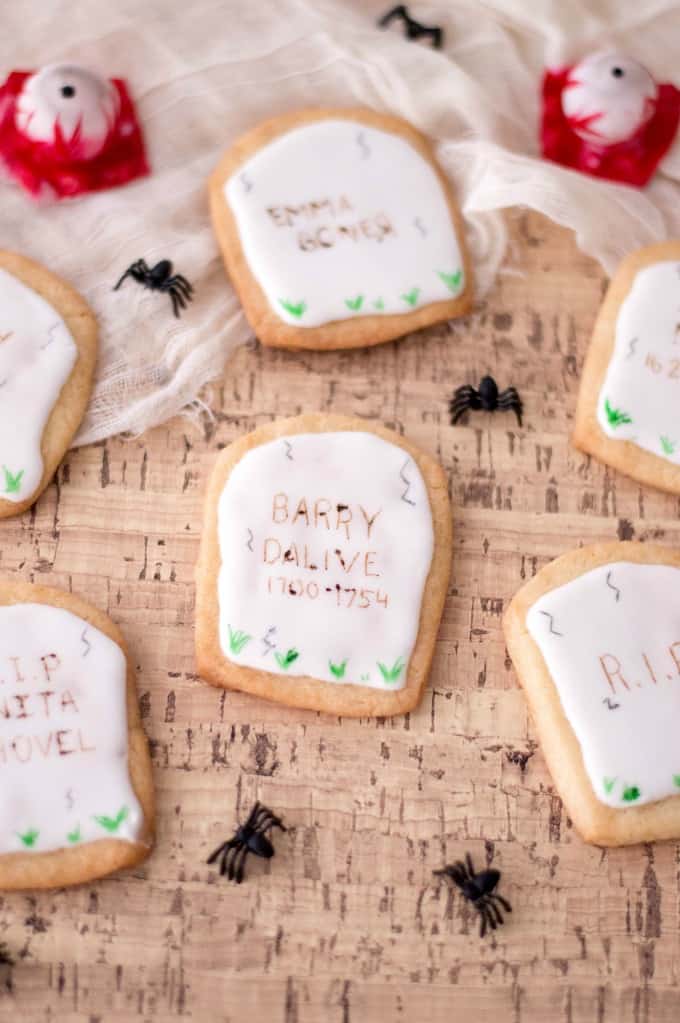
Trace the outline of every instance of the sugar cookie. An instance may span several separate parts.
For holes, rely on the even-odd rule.
[[[337,349],[377,344],[468,311],[472,300],[472,281],[460,216],[449,184],[436,163],[430,145],[422,135],[401,119],[363,109],[317,109],[283,115],[263,123],[236,142],[219,164],[210,180],[212,217],[229,274],[255,333],[265,345],[294,348]]]
[[[147,742],[139,720],[134,674],[120,631],[107,616],[69,593],[46,587],[5,580],[0,583],[0,773],[3,794],[0,804],[0,889],[50,888],[84,882],[135,864],[146,857],[151,849],[153,818],[153,786]]]
[[[82,297],[69,285],[41,266],[15,253],[0,251],[0,518],[18,514],[32,505],[51,480],[82,419],[90,396],[97,352],[97,326],[94,316]]]
[[[650,246],[635,253],[624,261],[613,278],[598,317],[583,372],[573,437],[575,446],[637,480],[670,492],[680,494],[680,355],[680,240]]]
[[[525,690],[548,765],[568,813],[584,840],[599,845],[619,845],[680,837],[680,746],[677,739],[680,699],[680,554],[655,545],[632,543],[600,544],[570,552],[543,568],[513,599],[503,620],[508,649]]]
[[[263,427],[235,442],[220,455],[208,488],[203,536],[197,572],[196,644],[199,673],[215,686],[238,689],[294,706],[350,716],[401,714],[413,708],[418,702],[429,671],[450,572],[452,532],[446,475],[437,463],[395,433],[354,418],[312,413]]]

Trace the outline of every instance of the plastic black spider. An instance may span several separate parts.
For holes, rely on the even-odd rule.
[[[257,801],[253,807],[245,823],[239,826],[233,837],[219,846],[208,858],[207,863],[211,864],[220,859],[220,875],[227,874],[228,879],[240,884],[244,876],[245,859],[249,853],[268,859],[274,856],[275,850],[265,833],[276,826],[285,833],[286,829],[279,817]]]
[[[406,5],[400,4],[391,9],[377,21],[380,27],[387,27],[393,20],[398,19],[404,23],[406,37],[410,40],[425,37],[430,39],[434,48],[441,49],[443,42],[443,29],[438,26],[427,26],[417,21],[410,15]]]
[[[438,876],[445,876],[455,883],[466,899],[470,901],[480,914],[480,937],[484,937],[488,925],[494,930],[505,922],[496,902],[500,904],[507,913],[512,911],[509,903],[494,891],[501,878],[500,872],[495,869],[487,869],[476,873],[469,853],[466,853],[466,863],[459,861],[452,865],[446,865],[443,869],[432,872]]]
[[[497,409],[514,411],[517,417],[518,423],[521,428],[523,408],[522,401],[515,387],[510,387],[500,392],[494,378],[487,375],[481,379],[478,390],[468,384],[458,387],[449,403],[449,409],[451,417],[451,424],[455,425],[465,411],[482,409],[491,412]]]
[[[192,300],[193,294],[193,287],[183,275],[172,273],[173,267],[172,262],[168,260],[162,260],[150,268],[144,259],[138,259],[128,267],[115,286],[113,290],[118,290],[128,275],[148,289],[169,293],[172,303],[175,317],[180,317],[180,310],[186,307],[187,302]]]

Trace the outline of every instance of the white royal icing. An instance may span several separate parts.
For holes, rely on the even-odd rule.
[[[626,55],[616,51],[608,51],[590,55],[571,69],[562,96],[562,107],[565,114],[571,121],[573,129],[577,134],[594,143],[610,145],[624,141],[636,133],[654,113],[658,89],[651,75],[641,64]]]
[[[563,710],[581,746],[586,771],[598,801],[617,808],[639,805],[680,794],[680,744],[677,737],[680,718],[680,569],[668,566],[617,562],[598,567],[543,595],[527,612],[527,630],[538,645],[559,694]]]
[[[58,131],[64,144],[77,148],[80,158],[91,159],[102,150],[114,126],[119,108],[119,95],[113,84],[88,69],[76,65],[57,64],[46,67],[27,79],[17,100],[15,119],[17,130],[35,141],[50,143],[56,142]]]
[[[664,261],[647,266],[636,274],[631,289],[620,307],[615,328],[615,344],[598,401],[597,416],[600,427],[609,436],[618,440],[626,440],[675,464],[680,464],[680,296],[680,262]]]
[[[136,841],[142,829],[143,815],[129,779],[126,700],[126,658],[120,647],[103,633],[79,617],[63,609],[44,604],[22,603],[0,607],[0,853],[49,851],[107,838]]]
[[[23,501],[38,488],[43,474],[41,442],[44,429],[59,395],[77,360],[77,346],[66,324],[51,305],[12,274],[0,268],[0,498],[15,502]]]
[[[420,471],[407,452],[371,433],[341,432],[291,435],[259,446],[248,452],[233,469],[218,502],[218,530],[221,561],[219,576],[219,634],[225,657],[248,667],[291,676],[305,675],[331,683],[348,683],[393,691],[405,686],[409,661],[418,634],[421,600],[433,553],[433,529],[428,493]]]
[[[235,217],[247,263],[262,288],[272,309],[287,323],[303,328],[358,316],[407,313],[423,305],[455,298],[465,286],[462,256],[442,185],[429,163],[402,137],[352,120],[331,119],[296,128],[256,152],[226,183],[223,190]]]

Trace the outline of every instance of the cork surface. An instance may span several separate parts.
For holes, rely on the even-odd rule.
[[[217,419],[202,432],[180,418],[131,442],[118,439],[72,452],[33,510],[3,523],[2,572],[75,591],[111,616],[125,634],[137,675],[142,719],[151,743],[157,802],[157,847],[145,864],[106,880],[65,891],[0,896],[0,940],[8,943],[18,963],[0,974],[0,1018],[71,1023],[189,1019],[225,1023],[359,1023],[472,1020],[476,1023],[676,1023],[679,1000],[678,842],[602,850],[579,840],[554,788],[504,643],[500,617],[517,589],[548,561],[581,543],[629,539],[679,546],[678,498],[640,485],[570,447],[579,377],[605,284],[601,270],[577,250],[570,235],[539,218],[517,212],[509,220],[518,275],[505,275],[471,317],[368,350],[334,353],[294,353],[251,345],[239,350],[211,396]],[[286,708],[204,684],[194,675],[194,581],[205,487],[219,448],[274,418],[328,410],[383,423],[438,459],[447,473],[455,520],[453,570],[429,683],[415,713],[387,720],[342,719]],[[250,859],[240,888],[221,880],[204,861],[258,797],[283,816],[289,832],[275,835],[276,857],[270,861]],[[505,926],[480,942],[476,912],[431,872],[467,852],[503,871],[499,890],[514,907]],[[453,389],[490,371],[502,388],[514,383],[526,403],[522,430],[511,413],[478,414],[450,428],[446,404]]]

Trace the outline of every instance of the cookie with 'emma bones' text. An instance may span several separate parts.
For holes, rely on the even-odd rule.
[[[150,758],[137,707],[134,672],[119,630],[107,616],[68,592],[4,579],[0,584],[0,889],[30,889],[60,887],[92,880],[142,861],[150,852],[153,830],[153,791]]]
[[[82,419],[91,393],[97,350],[97,325],[93,314],[82,297],[68,284],[42,266],[15,253],[0,250],[0,518],[18,514],[33,504],[50,482]]]
[[[389,430],[344,416],[312,414],[275,422],[241,438],[221,453],[209,483],[197,577],[196,646],[199,673],[213,685],[240,690],[293,706],[349,716],[389,715],[407,712],[417,704],[429,672],[450,573],[452,526],[445,473],[434,460]]]
[[[582,376],[573,439],[575,446],[637,480],[680,495],[680,286],[680,241],[669,241],[643,248],[624,260],[614,276],[597,319]]]
[[[253,329],[264,345],[293,348],[334,349],[373,345],[467,312],[472,302],[472,280],[461,220],[450,185],[436,162],[429,142],[413,127],[402,119],[364,109],[317,109],[285,114],[259,125],[237,141],[215,169],[210,182],[212,218],[228,271]]]
[[[516,595],[505,614],[504,627],[508,648],[528,700],[550,771],[570,817],[585,841],[608,846],[680,837],[680,746],[676,737],[680,714],[680,553],[657,546],[629,542],[594,545],[565,554],[539,571]]]

